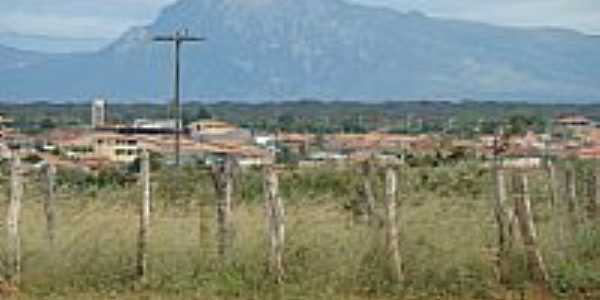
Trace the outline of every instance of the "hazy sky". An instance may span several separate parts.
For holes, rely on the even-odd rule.
[[[176,0],[0,0],[0,32],[6,31],[27,34],[40,34],[59,37],[115,38],[131,26],[146,24],[156,17],[161,7]],[[418,10],[430,15],[450,18],[482,21],[505,25],[526,26],[552,26],[570,28],[589,33],[600,34],[600,0],[352,0],[361,3],[390,6],[402,10]]]

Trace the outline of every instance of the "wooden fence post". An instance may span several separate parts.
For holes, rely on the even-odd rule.
[[[359,190],[359,197],[357,205],[357,214],[361,217],[360,221],[364,223],[371,224],[373,223],[373,219],[376,217],[375,206],[375,197],[372,184],[371,177],[373,175],[372,168],[373,168],[372,161],[368,160],[361,165],[361,172],[362,176],[361,181],[361,185],[358,190]]]
[[[396,209],[397,191],[398,183],[396,170],[392,167],[388,166],[385,173],[386,182],[385,187],[386,191],[385,195],[386,217],[385,223],[386,241],[386,250],[387,254],[390,258],[392,276],[396,283],[402,283],[404,280],[404,274],[402,268],[402,262],[399,249],[397,212]]]
[[[566,188],[567,196],[568,212],[572,227],[575,229],[578,224],[577,208],[577,204],[576,173],[574,166],[569,166],[565,172]]]
[[[274,276],[275,282],[279,284],[283,282],[284,278],[283,254],[285,239],[285,212],[282,200],[279,195],[279,180],[277,172],[274,166],[267,166],[265,169],[264,180],[265,206],[268,238],[270,245],[268,269],[270,274]]]
[[[537,245],[537,234],[533,217],[529,192],[529,186],[527,174],[521,174],[517,185],[515,188],[517,192],[515,202],[516,212],[520,227],[522,239],[527,252],[528,267],[534,279],[539,282],[544,284],[549,282],[549,276],[540,251]]]
[[[57,170],[55,166],[51,164],[48,164],[45,170],[46,172],[46,196],[44,200],[44,210],[46,218],[46,222],[48,239],[51,247],[54,245],[55,237],[55,224],[56,220],[55,203],[55,179]]]
[[[551,195],[551,199],[550,203],[551,207],[553,207],[558,203],[560,203],[560,190],[558,176],[557,172],[557,168],[554,162],[550,161],[549,162],[549,167],[548,165],[549,171],[550,181]]]
[[[495,207],[494,212],[497,224],[498,236],[498,277],[500,283],[507,283],[511,275],[510,264],[510,258],[514,241],[513,212],[508,204],[506,183],[505,170],[496,166],[494,171],[495,195]]]
[[[139,219],[140,217],[137,257],[137,273],[139,280],[143,283],[147,283],[147,264],[148,254],[147,250],[148,246],[148,241],[150,230],[150,219],[151,197],[151,183],[150,179],[151,175],[149,153],[145,151],[141,154],[140,167],[141,183],[143,191],[143,194],[139,212],[140,212]]]
[[[212,174],[217,196],[217,230],[218,252],[221,257],[227,259],[233,237],[233,233],[231,224],[233,187],[233,177],[234,159],[228,155],[224,162],[220,165],[213,167]]]
[[[19,284],[20,280],[21,266],[21,243],[19,227],[21,212],[23,190],[22,173],[21,162],[16,152],[13,152],[13,158],[11,163],[10,178],[10,200],[7,217],[8,267],[9,268],[7,277],[8,281],[14,284]]]
[[[596,166],[593,171],[593,181],[592,179],[593,186],[592,191],[593,189],[592,195],[590,198],[590,217],[592,220],[596,219],[600,217],[600,167]]]

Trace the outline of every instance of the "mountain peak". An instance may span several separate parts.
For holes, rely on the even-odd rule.
[[[458,99],[467,98],[485,100],[581,100],[600,99],[600,89],[595,78],[600,78],[600,56],[594,54],[600,46],[599,39],[568,32],[557,34],[543,30],[527,30],[424,17],[421,13],[401,13],[393,10],[360,5],[340,0],[181,0],[166,8],[152,25],[131,30],[106,50],[95,54],[50,62],[46,65],[0,73],[0,97],[30,96],[51,98],[88,97],[99,94],[120,98],[168,98],[171,93],[171,47],[150,42],[148,37],[188,28],[192,34],[207,37],[207,43],[186,45],[182,50],[183,69],[182,80],[184,97],[198,99],[285,99],[308,98],[368,100],[397,99]]]
[[[207,15],[229,12],[264,13],[286,10],[290,12],[293,10],[300,10],[304,12],[312,11],[316,12],[326,8],[336,7],[343,4],[350,5],[340,0],[180,0],[163,10],[161,18],[167,17],[171,15],[183,16],[193,14],[197,17],[202,14]],[[301,11],[295,11],[297,14]]]

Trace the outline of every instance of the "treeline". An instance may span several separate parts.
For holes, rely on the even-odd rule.
[[[437,102],[427,101],[370,103],[346,101],[323,102],[315,100],[301,100],[303,101],[282,102],[242,103],[225,101],[212,103],[190,102],[184,105],[183,114],[185,124],[198,119],[213,117],[228,121],[250,129],[273,132],[278,130],[292,132],[323,133],[361,133],[379,129],[400,133],[419,133],[440,132],[458,134],[466,136],[481,133],[491,133],[497,122],[508,122],[515,125],[510,128],[531,129],[537,132],[544,132],[550,125],[550,121],[558,115],[571,114],[582,114],[594,119],[600,119],[600,104],[546,104],[486,102],[465,101],[461,102]],[[81,127],[90,124],[91,111],[89,103],[56,103],[36,102],[24,104],[0,104],[0,112],[14,119],[14,126],[25,132],[38,132],[58,127]],[[131,122],[137,118],[164,119],[170,117],[172,109],[167,104],[123,104],[111,103],[109,98],[108,115],[109,121],[116,123]]]

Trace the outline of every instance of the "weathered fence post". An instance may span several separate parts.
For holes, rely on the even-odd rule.
[[[55,203],[55,186],[56,168],[53,164],[48,164],[45,169],[46,173],[46,196],[44,200],[44,210],[46,218],[47,233],[49,242],[51,247],[54,245],[55,237],[55,224],[56,220]]]
[[[597,219],[600,215],[600,167],[596,166],[593,171],[593,182],[592,180],[593,186],[593,192],[590,198],[590,218],[593,219]]]
[[[577,181],[575,167],[573,166],[568,166],[565,171],[566,188],[567,196],[568,212],[571,223],[574,229],[578,225],[577,206],[577,198],[576,179]]]
[[[265,168],[264,181],[265,205],[268,238],[270,245],[268,269],[270,274],[274,277],[276,283],[282,283],[284,279],[283,254],[285,239],[285,212],[282,200],[279,195],[279,180],[277,172],[274,166],[268,166]]]
[[[386,217],[385,223],[386,241],[386,251],[391,260],[391,270],[393,278],[397,283],[402,283],[404,280],[404,276],[402,268],[402,262],[399,249],[397,212],[396,209],[397,191],[398,183],[396,170],[392,167],[388,166],[385,172],[385,177],[386,181],[385,188],[385,195]]]
[[[140,164],[141,186],[142,184],[143,194],[140,209],[140,217],[137,257],[137,273],[139,280],[143,283],[147,282],[147,261],[148,255],[147,251],[148,245],[148,241],[150,230],[150,220],[151,198],[151,187],[150,176],[151,174],[149,153],[145,150],[141,156]]]
[[[557,168],[554,162],[550,160],[548,166],[549,170],[550,182],[551,195],[551,199],[550,203],[551,207],[553,207],[558,203],[561,201],[560,198],[560,190],[558,176],[557,172]]]
[[[498,236],[498,278],[501,283],[507,283],[510,276],[510,257],[514,240],[513,223],[513,214],[507,199],[507,192],[506,185],[505,170],[497,166],[494,168],[495,199],[494,212],[497,224]]]
[[[205,240],[208,235],[209,229],[208,221],[209,219],[209,213],[207,212],[207,208],[205,203],[201,202],[199,206],[199,239],[202,243]]]
[[[227,258],[233,237],[231,222],[233,187],[233,176],[234,160],[231,156],[227,156],[224,162],[220,165],[215,166],[212,171],[213,179],[217,196],[217,230],[218,252],[223,258]]]
[[[535,280],[545,284],[550,280],[540,251],[537,245],[537,234],[533,217],[529,192],[529,186],[527,174],[520,174],[520,180],[516,181],[517,185],[515,187],[516,192],[515,202],[516,212],[520,227],[522,239],[527,252],[528,267],[534,279]]]
[[[376,218],[375,207],[375,197],[371,180],[372,173],[372,161],[368,160],[361,165],[361,172],[362,176],[361,181],[361,185],[358,189],[359,193],[359,198],[356,204],[356,212],[359,216],[362,223],[372,224],[374,216]]]
[[[10,200],[7,217],[7,232],[8,236],[7,240],[8,246],[8,281],[14,284],[19,284],[20,280],[21,264],[21,244],[19,227],[23,192],[22,171],[20,158],[18,156],[14,151],[11,164],[10,177]]]

